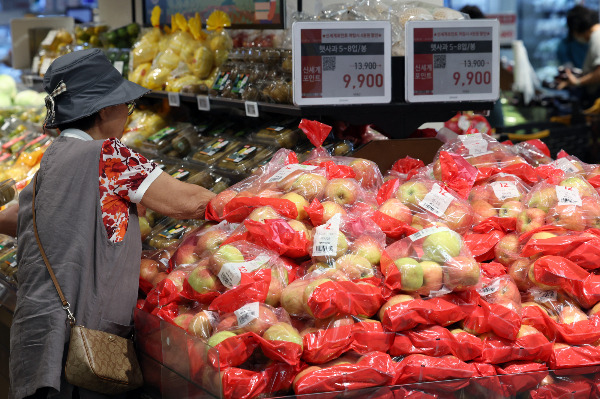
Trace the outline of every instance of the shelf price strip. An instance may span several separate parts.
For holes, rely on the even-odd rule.
[[[406,25],[406,53],[405,60],[406,80],[405,91],[407,102],[474,101],[496,101],[499,96],[499,24],[497,20],[468,20],[464,21],[409,21]]]
[[[293,59],[294,103],[298,105],[370,104],[375,103],[389,103],[391,99],[391,50],[390,25],[388,21],[344,21],[340,22],[297,22],[292,26],[293,34]]]

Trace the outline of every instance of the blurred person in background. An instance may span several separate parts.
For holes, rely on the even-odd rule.
[[[568,35],[561,40],[557,48],[557,58],[561,65],[563,65],[569,68],[573,67],[581,69],[583,65],[589,46],[587,42],[581,42],[575,39],[573,31],[573,24],[574,20],[572,16],[577,13],[580,6],[576,6],[567,12],[567,19]]]

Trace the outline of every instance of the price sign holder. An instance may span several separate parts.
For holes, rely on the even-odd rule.
[[[500,71],[499,50],[499,24],[497,20],[461,20],[459,21],[409,21],[406,25],[406,48],[405,65],[406,77],[405,94],[408,102],[494,101],[499,98],[499,75]]]
[[[327,105],[387,103],[391,102],[391,30],[389,21],[336,21],[334,22],[295,22],[292,27],[293,82],[294,104],[299,105]]]

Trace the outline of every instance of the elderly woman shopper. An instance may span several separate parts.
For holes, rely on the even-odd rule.
[[[30,184],[20,193],[18,225],[18,280],[17,303],[10,336],[10,388],[12,398],[95,398],[103,396],[71,385],[63,378],[70,331],[67,317],[44,263],[33,232],[32,213],[32,194],[35,189],[36,223],[42,245],[78,324],[126,337],[132,332],[132,314],[137,299],[141,244],[136,204],[141,204],[162,214],[178,218],[202,218],[207,204],[214,194],[204,188],[181,182],[162,172],[156,165],[120,142],[128,116],[133,110],[134,102],[149,90],[123,79],[99,49],[74,52],[60,57],[51,64],[44,77],[47,113],[45,126],[59,129],[60,135],[47,150],[41,162],[36,187]]]

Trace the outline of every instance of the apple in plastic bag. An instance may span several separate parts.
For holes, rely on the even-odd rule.
[[[530,208],[536,208],[541,210],[545,213],[547,212],[556,205],[558,201],[555,187],[553,186],[551,187],[545,187],[538,190],[532,193],[526,205]]]
[[[429,260],[441,263],[448,259],[459,255],[462,248],[462,240],[459,234],[451,230],[440,230],[442,231],[437,231],[427,236],[424,240],[422,244],[424,254],[423,256],[423,260]]]
[[[563,227],[570,230],[578,231],[582,231],[585,229],[586,225],[585,215],[582,208],[576,205],[556,205],[548,214],[545,221],[548,224]]]
[[[282,322],[278,322],[269,327],[264,333],[263,336],[264,339],[272,341],[285,341],[295,343],[301,346],[303,345],[302,338],[297,330],[293,326],[288,323]]]
[[[500,239],[494,248],[494,252],[496,260],[505,266],[509,265],[519,258],[520,253],[519,248],[519,239],[518,235],[514,233],[509,233],[511,234],[507,234]]]
[[[145,258],[141,259],[140,268],[140,278],[145,281],[152,282],[156,277],[160,271],[161,267],[160,263],[152,259]]]
[[[355,173],[355,179],[360,182],[362,187],[368,189],[376,188],[376,187],[379,182],[379,169],[376,163],[372,161],[364,159],[355,159],[350,163],[350,167],[352,168]]]
[[[519,215],[518,214],[516,228],[519,233],[527,232],[534,229],[538,228],[544,225],[546,213],[543,209],[537,208],[531,208],[523,210]]]
[[[403,257],[405,258],[400,258],[394,261],[397,268],[401,275],[401,282],[402,290],[411,292],[417,290],[423,286],[423,269],[419,262],[415,259],[407,257]]]
[[[347,178],[336,178],[329,181],[325,187],[325,198],[341,205],[350,205],[357,201],[359,197],[361,189],[360,185],[353,179]]]
[[[327,183],[327,179],[323,176],[318,174],[312,173],[306,173],[299,176],[289,187],[286,191],[291,191],[297,193],[305,198],[310,202],[322,193]]]
[[[218,277],[205,267],[201,266],[191,271],[187,278],[188,283],[193,290],[200,294],[205,294],[210,292],[219,291],[223,289],[223,288]]]
[[[296,220],[303,220],[308,218],[308,214],[304,208],[309,206],[309,202],[301,195],[294,192],[290,192],[283,195],[280,199],[285,199],[291,201],[295,206],[297,210],[297,215]]]
[[[379,208],[378,211],[388,216],[405,223],[411,224],[413,219],[411,211],[402,201],[396,198],[390,198],[383,203]]]
[[[281,305],[290,315],[297,316],[302,315],[304,312],[303,297],[305,288],[307,287],[310,282],[306,280],[295,280],[284,288],[281,294]]]
[[[474,200],[471,204],[473,211],[475,214],[475,222],[478,223],[483,221],[488,218],[498,216],[497,210],[493,205],[486,201],[482,200]]]
[[[396,192],[396,197],[404,204],[410,206],[415,206],[419,204],[427,194],[429,191],[426,186],[422,183],[417,181],[410,181],[405,183],[401,184]]]
[[[594,188],[582,177],[578,176],[572,176],[566,178],[559,183],[559,186],[576,188],[578,192],[580,197],[589,196],[593,196],[596,192]]]
[[[473,258],[465,256],[456,256],[444,264],[444,285],[449,289],[453,291],[463,291],[475,287],[479,281],[480,275],[480,268],[478,263]]]
[[[431,261],[421,261],[420,264],[423,271],[423,283],[422,287],[417,290],[417,293],[424,296],[429,296],[431,292],[439,291],[443,285],[443,267],[439,263]]]
[[[415,298],[409,295],[403,294],[399,294],[401,295],[396,295],[389,298],[387,302],[381,307],[378,313],[379,320],[383,320],[386,310],[390,307],[397,304],[414,300]]]
[[[473,222],[473,212],[469,205],[465,203],[459,201],[453,200],[448,207],[441,218],[445,221],[446,225],[451,229],[456,231],[463,232],[471,226]]]
[[[201,311],[193,315],[188,325],[187,330],[190,333],[196,336],[201,338],[208,339],[212,333],[213,327],[210,318],[205,311]]]
[[[244,257],[240,250],[232,245],[228,244],[220,247],[210,258],[210,268],[212,272],[216,275],[220,273],[222,266],[227,263],[237,263],[244,262]]]
[[[272,207],[268,206],[263,206],[255,209],[250,213],[247,219],[252,220],[263,223],[265,220],[272,219],[281,219],[281,217]]]
[[[233,332],[229,331],[221,331],[216,333],[209,337],[208,342],[207,342],[210,347],[214,347],[216,346],[225,340],[231,337],[238,335]]]
[[[229,234],[225,231],[217,229],[207,231],[199,237],[196,246],[196,250],[195,250],[197,254],[202,254],[207,251],[213,253],[217,251],[224,241],[228,238]]]
[[[519,201],[515,201],[511,200],[506,202],[502,204],[498,210],[498,216],[502,218],[510,218],[512,217],[517,218],[520,213],[524,210],[523,204]]]
[[[199,255],[196,252],[196,245],[190,240],[185,240],[177,249],[174,255],[174,261],[177,266],[185,264],[190,264],[194,263],[200,259]]]
[[[332,281],[334,281],[328,278],[319,278],[312,281],[305,287],[303,294],[303,301],[302,299],[303,304],[304,312],[313,317],[314,317],[313,313],[309,306],[309,302],[312,295],[317,288],[321,285]]]
[[[312,234],[307,225],[300,221],[292,219],[287,222],[290,227],[299,234],[304,235],[304,239],[305,238],[310,241],[312,240]]]
[[[271,326],[278,322],[278,319],[276,315],[269,306],[259,303],[259,312],[258,316],[245,325],[240,327],[241,332],[253,332],[259,335],[261,335]]]
[[[558,288],[558,286],[552,286],[541,283],[536,280],[534,270],[535,272],[535,263],[531,263],[531,264],[528,271],[528,275],[529,279],[533,284],[535,286],[541,289],[546,291],[551,290]]]
[[[529,280],[528,275],[529,270],[531,266],[532,262],[529,258],[518,258],[509,265],[507,273],[513,279],[519,290],[526,291],[533,287],[533,283]]]
[[[563,305],[558,316],[559,323],[566,324],[571,324],[580,321],[584,320],[588,320],[588,316],[581,310],[575,306]]]
[[[340,205],[332,201],[325,201],[322,203],[323,209],[323,218],[322,222],[323,224],[330,220],[335,214],[341,214],[342,218],[348,215],[344,208]]]
[[[338,258],[335,262],[334,267],[346,275],[351,280],[357,280],[357,279],[373,277],[374,271],[371,262],[362,256],[353,254],[346,254]]]
[[[302,378],[303,377],[311,373],[322,369],[318,366],[309,366],[303,370],[298,373],[295,377],[292,384],[292,387],[295,393],[298,389],[297,386],[299,382]]]
[[[169,280],[176,286],[176,287],[180,292],[183,288],[183,283],[184,281],[187,277],[189,273],[185,271],[181,270],[174,270],[165,278]]]
[[[327,263],[329,260],[336,259],[341,256],[347,253],[349,247],[348,242],[345,235],[340,231],[338,234],[336,254],[329,256],[330,255],[317,256],[313,258],[319,262],[323,262]]]
[[[237,194],[236,192],[230,189],[226,189],[220,193],[215,196],[210,202],[213,208],[219,216],[223,216],[224,209],[228,202],[235,198]]]
[[[592,228],[600,228],[600,203],[597,198],[591,196],[582,198],[582,208],[586,222],[586,226]]]
[[[383,249],[381,244],[375,238],[368,235],[364,235],[359,237],[352,243],[350,247],[350,251],[355,254],[365,258],[373,265],[379,264]]]
[[[522,324],[519,330],[516,338],[518,339],[525,336],[537,334],[540,334],[540,331],[535,328],[535,327],[524,324]]]

